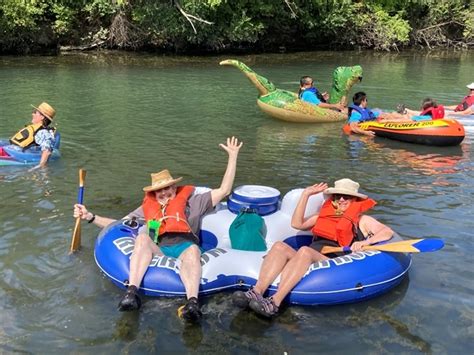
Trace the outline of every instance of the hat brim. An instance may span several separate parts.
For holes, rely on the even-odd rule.
[[[157,185],[153,185],[147,186],[143,188],[143,191],[148,192],[150,192],[165,188],[166,187],[170,186],[182,180],[184,178],[180,177],[175,179],[169,180],[167,181]]]
[[[471,90],[474,90],[474,85],[467,85],[466,87]]]
[[[49,115],[46,114],[37,107],[31,104],[32,107],[39,111],[42,115],[46,117],[50,120],[53,121],[54,119],[54,118],[49,116]]]
[[[354,191],[338,188],[327,188],[323,193],[327,195],[338,194],[348,195],[356,197],[362,199],[367,199],[368,197],[367,195],[359,193],[353,192]]]

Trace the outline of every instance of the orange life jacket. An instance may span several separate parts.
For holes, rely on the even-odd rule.
[[[156,199],[154,192],[146,192],[142,205],[144,213],[145,219],[147,222],[154,219],[160,221],[161,223],[158,235],[161,235],[168,232],[182,232],[187,233],[192,231],[187,221],[186,208],[187,201],[194,191],[194,186],[179,186],[177,190],[175,198],[169,201],[164,205],[160,204]]]
[[[315,237],[316,236],[335,241],[341,246],[349,246],[353,239],[362,213],[372,208],[376,203],[374,200],[370,199],[359,201],[352,201],[348,209],[341,215],[336,215],[336,209],[333,204],[331,199],[327,199],[322,206],[315,224],[311,231]]]
[[[432,120],[445,118],[444,117],[445,113],[444,106],[440,105],[436,106],[438,107],[430,107],[426,109],[420,113],[421,116],[428,115],[432,116]]]
[[[467,109],[469,107],[473,105],[474,105],[474,95],[470,95],[465,97],[464,97],[461,103],[456,107],[454,111],[463,111]]]

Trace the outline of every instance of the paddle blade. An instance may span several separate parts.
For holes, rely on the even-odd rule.
[[[432,238],[434,239],[423,239],[413,245],[413,247],[414,247],[420,251],[418,252],[429,252],[436,251],[443,248],[444,246],[444,242],[442,239],[438,239]]]
[[[81,220],[79,216],[78,218],[76,218],[75,226],[73,232],[71,244],[70,249],[70,254],[73,253],[79,249],[81,244]]]

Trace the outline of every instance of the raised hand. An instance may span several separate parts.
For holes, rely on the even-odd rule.
[[[229,157],[234,156],[235,158],[238,154],[240,149],[243,145],[243,142],[239,142],[237,138],[233,136],[230,138],[229,136],[227,139],[226,145],[223,144],[219,144],[220,147],[226,151],[229,155]]]
[[[306,187],[303,192],[305,195],[309,197],[309,196],[322,192],[328,188],[328,184],[323,182],[322,182]]]

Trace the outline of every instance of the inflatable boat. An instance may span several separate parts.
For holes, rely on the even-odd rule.
[[[227,203],[220,203],[213,212],[202,219],[201,246],[205,251],[201,256],[202,272],[200,295],[210,294],[225,290],[247,288],[255,284],[266,252],[256,252],[236,250],[231,248],[229,236],[229,227],[241,208],[253,208],[263,217],[266,228],[266,242],[268,250],[276,241],[284,241],[296,249],[311,242],[312,237],[309,233],[296,230],[291,227],[290,220],[303,189],[296,189],[288,192],[281,201],[279,191],[270,187],[254,185],[245,185],[235,189]],[[309,305],[328,305],[355,302],[371,298],[388,291],[400,283],[407,273],[411,265],[411,258],[409,254],[374,251],[362,251],[312,264],[304,277],[288,296],[287,301],[294,304]],[[133,250],[136,236],[143,221],[129,220],[119,220],[102,230],[96,241],[94,251],[96,263],[101,270],[113,283],[122,288],[126,287],[129,271],[129,259]],[[185,290],[178,273],[180,261],[174,258],[165,256],[154,256],[140,286],[140,292],[149,296],[185,296]],[[306,216],[316,213],[325,199],[323,193],[310,197],[306,212]],[[269,287],[269,294],[273,294],[276,290],[279,280]],[[199,188],[196,193],[203,192],[205,188]]]
[[[463,140],[465,136],[465,131],[464,126],[454,119],[446,118],[442,119],[422,121],[404,122],[383,122],[371,121],[360,123],[359,128],[366,130],[373,131],[376,136],[406,142],[418,144],[438,146],[452,146],[459,145]],[[350,127],[347,123],[342,130],[347,134],[351,133]]]
[[[247,76],[251,83],[255,85],[259,93],[257,104],[262,111],[274,118],[289,122],[306,123],[314,123],[343,121],[347,119],[347,114],[334,110],[326,108],[322,108],[316,105],[300,100],[297,94],[293,92],[276,88],[274,84],[264,77],[256,73],[245,64],[237,60],[229,59],[220,62],[220,65],[233,66],[238,69]],[[347,106],[347,95],[353,85],[361,81],[363,72],[361,67],[357,65],[350,67],[339,67],[334,70],[333,75],[333,81],[329,103],[341,103]]]
[[[0,140],[0,166],[13,165],[17,166],[28,165],[35,165],[39,163],[41,158],[41,150],[39,146],[34,146],[25,150],[20,147],[16,145],[10,144],[9,140]],[[57,132],[56,137],[55,145],[52,153],[49,158],[49,161],[55,160],[59,158],[60,156],[59,148],[60,144],[60,134]]]

